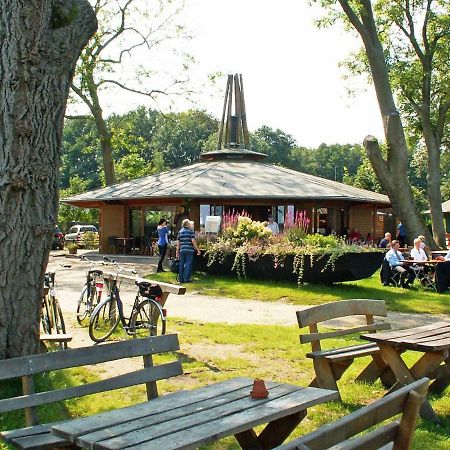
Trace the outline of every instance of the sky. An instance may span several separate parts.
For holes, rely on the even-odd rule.
[[[381,138],[383,132],[378,106],[373,86],[362,80],[355,80],[351,86],[359,88],[356,96],[349,96],[346,87],[350,86],[350,81],[343,81],[344,69],[338,66],[351,51],[358,49],[360,42],[355,36],[337,28],[329,29],[318,29],[313,22],[323,12],[318,8],[309,7],[306,0],[191,0],[190,4],[193,20],[191,27],[198,33],[193,43],[193,53],[199,61],[200,71],[197,76],[218,71],[225,73],[241,73],[243,77],[248,124],[251,131],[263,125],[278,128],[294,137],[300,146],[315,147],[323,143],[361,143],[366,135],[371,134]],[[205,108],[217,117],[221,117],[226,79],[223,78],[220,95],[212,99],[204,98]]]
[[[182,45],[194,56],[196,63],[189,73],[195,87],[202,86],[202,93],[196,97],[196,107],[207,111],[219,119],[222,115],[223,101],[227,73],[240,73],[243,77],[248,126],[251,132],[265,125],[292,135],[299,146],[316,147],[322,143],[331,144],[361,143],[366,135],[371,134],[381,139],[383,133],[381,120],[373,86],[362,80],[343,80],[344,70],[338,66],[349,53],[360,46],[359,38],[337,27],[330,29],[318,29],[313,22],[324,12],[319,7],[309,7],[306,0],[186,0],[184,18],[194,37]],[[146,102],[144,97],[135,98],[118,93],[110,96],[105,112],[122,113]],[[154,60],[170,72],[172,55],[166,59]],[[180,99],[175,100],[176,110],[186,110],[190,106]],[[212,84],[208,80],[209,75],[218,72],[225,75]],[[349,87],[356,90],[356,95],[350,95],[346,92]]]

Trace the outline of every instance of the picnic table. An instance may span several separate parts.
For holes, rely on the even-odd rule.
[[[242,449],[259,448],[269,449],[281,444],[306,415],[306,409],[312,406],[337,399],[339,394],[335,391],[311,387],[304,388],[292,385],[273,382],[265,382],[269,393],[267,399],[254,399],[249,395],[254,381],[249,378],[237,378],[188,391],[180,391],[154,399],[148,402],[54,425],[51,429],[52,434],[63,438],[79,447],[91,449],[113,449],[132,448],[136,450],[143,449],[162,449],[167,450],[179,448],[190,449],[212,442],[226,436],[234,435]],[[253,428],[264,423],[268,424],[258,436]]]
[[[394,331],[362,335],[361,338],[378,344],[383,358],[390,367],[397,380],[391,390],[408,384],[423,377],[435,380],[430,386],[429,391],[435,393],[442,393],[450,383],[450,322],[438,322],[423,326]],[[409,368],[400,355],[407,350],[411,350],[423,353],[417,362]],[[421,411],[421,416],[429,420],[439,422],[436,414],[428,401],[424,401]]]

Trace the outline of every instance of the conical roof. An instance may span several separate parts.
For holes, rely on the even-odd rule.
[[[193,198],[218,199],[225,198],[248,199],[264,198],[279,201],[288,199],[297,200],[327,199],[332,200],[343,200],[357,202],[365,202],[389,205],[390,201],[387,196],[304,173],[278,166],[247,159],[220,159],[219,160],[205,161],[178,168],[165,172],[102,188],[63,199],[64,202],[77,204],[107,201],[120,201],[141,199],[182,198]]]

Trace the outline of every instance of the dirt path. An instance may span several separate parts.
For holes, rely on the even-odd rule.
[[[166,304],[169,319],[168,328],[170,332],[170,317],[175,317],[202,322],[219,322],[233,324],[242,323],[292,325],[297,325],[295,312],[300,309],[309,307],[279,302],[263,302],[255,300],[241,300],[200,295],[189,291],[183,296],[170,295]],[[70,347],[79,347],[93,345],[86,329],[77,326],[75,316],[76,306],[80,292],[85,280],[85,273],[90,264],[76,259],[57,258],[53,257],[49,265],[50,269],[57,267],[59,262],[70,262],[73,266],[69,269],[59,269],[56,276],[60,301],[67,324],[68,330],[74,337]],[[449,315],[408,314],[389,311],[387,319],[394,329],[429,323],[435,321],[450,320]],[[133,300],[135,291],[135,286],[122,284],[121,293],[125,303],[130,305]],[[123,264],[129,267],[136,268],[141,276],[155,271],[155,264],[138,264]],[[332,323],[337,326],[344,321],[333,321]]]

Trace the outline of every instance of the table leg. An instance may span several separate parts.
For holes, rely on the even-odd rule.
[[[253,429],[248,430],[235,434],[236,439],[243,450],[268,450],[281,445],[303,419],[306,415],[308,411],[304,410],[270,422],[258,436]]]
[[[401,351],[398,351],[389,345],[379,343],[380,350],[384,359],[391,368],[398,381],[394,387],[407,385],[415,381],[415,379],[406,365],[400,355]],[[421,408],[421,417],[439,424],[439,419],[427,399],[426,398]]]
[[[429,391],[438,394],[442,394],[445,389],[450,385],[450,356],[445,361],[445,365],[440,366],[433,372],[435,372],[434,376],[435,380],[429,387]]]

